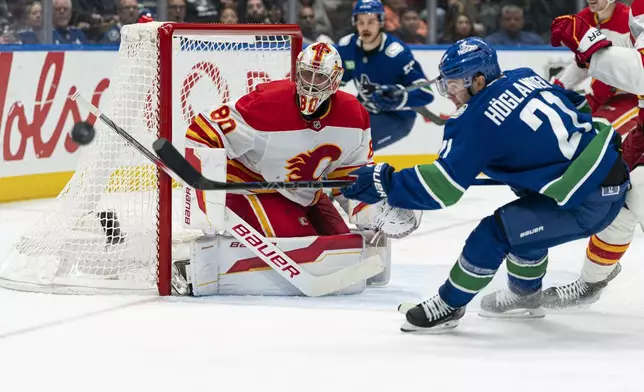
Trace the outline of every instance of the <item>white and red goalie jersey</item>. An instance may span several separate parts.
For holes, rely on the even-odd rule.
[[[259,85],[257,89],[233,102],[216,107],[195,117],[186,134],[188,147],[200,147],[225,148],[228,157],[227,182],[282,181],[313,181],[323,179],[349,179],[348,174],[357,168],[371,162],[373,155],[371,141],[369,116],[363,107],[352,95],[339,91],[332,95],[327,112],[318,119],[310,121],[304,120],[296,101],[296,85],[290,81],[277,81]],[[316,204],[322,194],[322,190],[298,189],[278,191],[285,197],[302,206],[310,206]]]

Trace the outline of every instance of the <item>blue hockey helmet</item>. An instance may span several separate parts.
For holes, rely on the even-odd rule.
[[[440,75],[437,84],[439,92],[444,96],[448,95],[447,90],[447,80],[464,79],[464,88],[469,88],[474,77],[480,74],[484,76],[487,84],[500,77],[501,72],[496,51],[485,41],[481,38],[477,37],[469,37],[458,41],[448,48],[442,57],[439,66]]]
[[[355,4],[352,13],[352,23],[354,26],[357,20],[357,15],[364,14],[373,14],[377,15],[378,19],[383,27],[384,21],[385,10],[383,4],[378,0],[358,0]]]

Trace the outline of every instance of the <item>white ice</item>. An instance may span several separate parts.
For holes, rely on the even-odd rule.
[[[395,312],[398,302],[417,302],[433,295],[445,279],[466,238],[480,219],[514,196],[501,187],[480,187],[471,189],[457,206],[424,215],[423,225],[411,236],[393,243],[394,268],[390,285],[353,296],[320,298],[216,297],[202,299],[117,296],[70,296],[24,293],[0,289],[0,391],[380,391],[643,391],[644,353],[643,236],[639,230],[623,261],[623,271],[605,291],[600,301],[589,308],[549,314],[543,319],[527,321],[488,320],[477,316],[478,298],[470,306],[458,329],[443,335],[409,335],[398,332],[404,316]],[[49,200],[0,205],[0,258],[19,234],[32,224]],[[587,241],[582,240],[552,249],[546,283],[574,281],[580,269]],[[501,269],[487,291],[504,286],[505,269]]]

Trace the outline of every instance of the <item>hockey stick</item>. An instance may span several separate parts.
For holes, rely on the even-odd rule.
[[[419,107],[411,107],[411,109],[418,113],[426,119],[440,126],[445,125],[447,120],[432,112],[424,106]],[[392,98],[400,95],[405,92],[409,92],[431,86],[439,78],[436,78],[429,81],[414,84],[404,87],[403,89],[392,91],[386,95]],[[365,76],[360,84],[366,95],[371,95],[377,91],[381,90],[381,86],[370,82],[368,77]]]
[[[232,183],[218,182],[207,179],[188,162],[183,156],[168,140],[161,138],[152,143],[158,157],[149,150],[122,128],[104,114],[95,106],[82,97],[78,91],[71,98],[82,105],[158,167],[162,169],[177,181],[185,183],[193,188],[203,190],[254,190],[308,188],[339,188],[351,185],[354,181],[346,180],[324,181],[276,182],[258,182]]]
[[[366,258],[358,263],[341,269],[327,275],[319,276],[313,276],[296,263],[275,245],[232,211],[226,207],[226,231],[230,233],[276,272],[307,296],[316,297],[339,291],[361,281],[372,277],[383,271],[384,264],[381,258],[377,255]]]
[[[255,182],[233,183],[225,183],[213,181],[205,177],[191,165],[171,143],[163,138],[159,138],[153,144],[154,149],[163,163],[173,170],[185,182],[193,188],[203,190],[249,190],[253,189],[270,190],[278,190],[302,188],[339,188],[351,185],[355,181],[349,180],[315,181],[281,182]]]

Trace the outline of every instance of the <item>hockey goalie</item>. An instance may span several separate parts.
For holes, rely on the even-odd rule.
[[[370,132],[369,115],[355,97],[337,90],[343,75],[342,61],[336,49],[324,43],[314,43],[299,54],[296,65],[296,83],[286,80],[260,84],[256,90],[232,102],[215,107],[196,116],[186,132],[186,158],[207,176],[216,176],[216,165],[210,165],[205,158],[217,151],[225,151],[226,182],[283,181],[308,181],[350,179],[350,173],[360,167],[372,163],[373,153]],[[174,263],[174,290],[198,296],[220,294],[253,295],[302,295],[302,290],[269,268],[270,263],[252,248],[239,235],[254,232],[257,238],[265,238],[311,275],[324,276],[344,267],[364,263],[365,257],[375,254],[383,261],[380,269],[357,282],[348,281],[336,294],[360,293],[368,284],[381,285],[388,282],[390,265],[386,236],[400,237],[409,233],[417,227],[420,217],[414,212],[390,207],[385,204],[374,206],[351,204],[336,191],[336,199],[359,229],[352,232],[329,196],[321,189],[242,191],[225,194],[226,219],[240,219],[245,226],[215,235],[207,235],[192,243],[189,254]],[[209,231],[208,204],[209,193],[187,188],[186,215],[191,227]],[[385,236],[375,235],[380,230]]]

